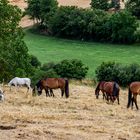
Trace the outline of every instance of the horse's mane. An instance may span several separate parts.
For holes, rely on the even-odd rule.
[[[95,90],[95,91],[99,90],[100,85],[105,83],[105,81],[99,81],[99,82]]]
[[[95,91],[99,90],[99,87],[101,82],[99,82],[95,90]]]

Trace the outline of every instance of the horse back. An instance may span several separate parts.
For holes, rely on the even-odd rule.
[[[132,82],[129,87],[132,93],[140,94],[140,82]]]
[[[52,89],[63,88],[65,87],[65,79],[61,78],[47,78],[47,80],[46,78],[44,82],[43,80],[44,86],[48,86],[47,87]]]
[[[106,82],[103,87],[103,90],[107,93],[112,94],[114,85],[114,82]]]

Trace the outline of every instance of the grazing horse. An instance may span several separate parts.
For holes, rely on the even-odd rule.
[[[11,90],[11,86],[15,86],[17,88],[20,86],[25,86],[23,85],[27,86],[28,90],[27,88],[27,93],[31,88],[30,84],[31,86],[31,80],[28,78],[22,78],[16,77],[12,79],[8,84],[10,86],[10,90]]]
[[[100,89],[102,91],[103,95],[103,100],[105,98],[108,102],[109,100],[109,96],[110,98],[110,99],[113,103],[117,97],[118,103],[119,105],[119,93],[120,89],[119,85],[115,82],[108,82],[102,81],[100,82],[99,82],[95,90],[95,93],[97,100],[99,95]]]
[[[41,80],[36,84],[38,93],[40,95],[42,94],[42,90],[45,89],[46,93],[46,97],[48,93],[48,89],[52,90],[50,91],[53,95],[52,89],[56,89],[60,88],[61,90],[61,95],[63,98],[64,92],[67,99],[69,96],[69,83],[67,79],[61,78],[45,78]]]
[[[127,108],[129,108],[132,101],[132,110],[133,108],[133,102],[134,102],[137,109],[138,110],[139,109],[137,103],[137,95],[140,94],[140,82],[133,82],[129,85],[128,96],[128,101]]]

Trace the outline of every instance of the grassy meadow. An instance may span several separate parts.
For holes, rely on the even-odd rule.
[[[57,38],[34,34],[30,32],[27,30],[25,30],[25,41],[29,49],[29,53],[35,55],[42,63],[53,62],[58,62],[64,59],[78,59],[82,60],[83,63],[89,67],[89,69],[87,77],[92,79],[95,75],[95,70],[102,62],[113,61],[118,62],[123,64],[140,63],[140,45],[123,45],[107,44],[91,42],[87,42],[71,40]]]

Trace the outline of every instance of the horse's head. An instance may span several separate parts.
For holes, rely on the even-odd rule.
[[[42,93],[43,88],[41,79],[36,85],[38,94],[39,95],[43,94]]]
[[[95,90],[96,99],[100,98],[99,97],[100,88],[101,82],[99,82]]]
[[[95,91],[96,99],[100,98],[99,97],[99,92],[100,90],[96,88]]]

